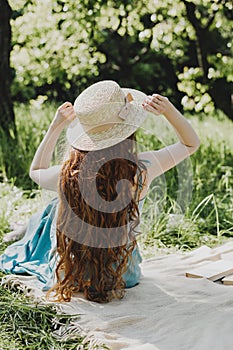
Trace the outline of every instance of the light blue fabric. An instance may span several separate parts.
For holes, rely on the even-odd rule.
[[[7,273],[20,274],[27,274],[36,276],[38,280],[36,287],[47,290],[53,286],[56,282],[55,275],[56,263],[58,257],[56,251],[56,212],[58,199],[54,199],[46,208],[42,214],[35,214],[31,217],[25,236],[20,240],[7,247],[4,254],[0,256],[0,270],[1,270]],[[136,246],[128,263],[127,271],[124,273],[123,278],[126,284],[126,288],[132,287],[139,283],[141,272],[139,264],[142,262],[142,259],[137,246]],[[138,206],[142,207],[143,202]]]
[[[48,205],[42,214],[34,214],[30,219],[25,236],[20,240],[7,247],[3,255],[0,256],[0,270],[1,270],[7,273],[20,274],[27,274],[36,276],[38,279],[37,287],[47,290],[55,283],[55,274],[57,254],[56,253],[56,231],[55,214],[58,200],[56,198]]]

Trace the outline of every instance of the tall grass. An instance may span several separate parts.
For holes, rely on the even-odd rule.
[[[233,143],[232,135],[233,127],[232,122],[220,115],[214,117],[206,116],[189,116],[189,120],[197,132],[201,140],[201,146],[197,152],[176,167],[154,181],[144,206],[141,226],[143,234],[141,240],[145,253],[152,252],[158,248],[189,249],[197,247],[203,244],[213,245],[222,242],[225,238],[233,236]],[[154,133],[160,137],[154,137],[150,131],[149,137],[140,134],[140,143],[146,146],[157,148],[174,140],[173,135],[170,128],[164,120],[160,120],[159,125],[154,126]],[[147,129],[153,130],[153,123],[150,119]]]
[[[35,101],[28,105],[22,104],[17,107],[15,112],[16,116],[17,138],[17,144],[13,144],[7,139],[5,133],[0,129],[1,142],[0,149],[0,172],[1,178],[6,179],[8,174],[16,185],[25,189],[30,189],[36,187],[29,177],[28,174],[29,168],[35,152],[54,114],[55,108],[53,104],[44,105]]]

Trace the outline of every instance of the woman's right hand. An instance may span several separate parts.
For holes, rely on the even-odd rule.
[[[71,102],[64,102],[57,110],[55,116],[51,124],[51,125],[53,128],[60,127],[64,128],[69,124],[76,118],[76,114],[74,110],[73,106]]]

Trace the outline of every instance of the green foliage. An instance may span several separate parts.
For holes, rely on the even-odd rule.
[[[10,2],[15,14],[12,21],[13,39],[12,63],[15,73],[15,78],[12,90],[13,96],[21,101],[46,94],[59,100],[72,99],[84,88],[99,79],[115,79],[122,85],[141,89],[148,93],[156,91],[169,95],[177,104],[182,103],[184,109],[209,112],[213,111],[214,103],[227,114],[230,114],[230,84],[232,80],[232,51],[231,34],[232,4],[231,0],[199,0],[194,2],[182,0],[157,1],[151,0],[137,1],[87,0],[78,2],[70,1],[37,1],[15,0]],[[217,91],[221,95],[221,89],[226,99],[218,98]],[[223,88],[218,90],[221,83]]]

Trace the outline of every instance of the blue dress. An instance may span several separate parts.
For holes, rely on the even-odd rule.
[[[37,285],[35,286],[45,291],[51,288],[56,282],[55,272],[58,259],[58,255],[56,251],[56,212],[58,201],[58,199],[54,199],[46,208],[42,214],[34,214],[29,221],[29,224],[25,236],[20,240],[7,247],[3,255],[0,256],[0,270],[1,270],[7,273],[18,274],[29,274],[37,277]],[[127,271],[124,273],[123,278],[126,284],[126,288],[132,287],[139,283],[141,272],[139,264],[143,262],[137,245],[132,252],[132,258],[129,258],[128,262]],[[143,200],[139,202],[139,210],[142,208]]]

